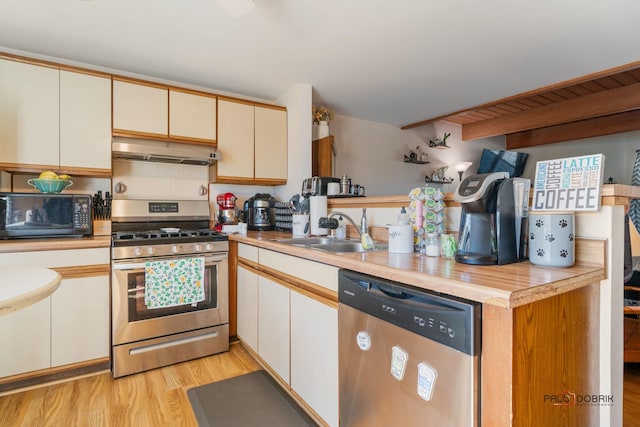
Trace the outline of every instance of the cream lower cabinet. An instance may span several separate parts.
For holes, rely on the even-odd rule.
[[[237,271],[237,334],[247,346],[249,346],[254,352],[258,353],[258,275],[254,272],[240,266],[238,266]]]
[[[292,290],[290,298],[291,302],[290,314],[291,326],[291,388],[331,426],[338,425],[338,347],[338,316],[337,309],[333,307]]]
[[[0,342],[2,346],[0,353],[0,377],[4,377],[54,367],[97,359],[108,359],[110,351],[110,332],[109,269],[110,257],[109,248],[84,249],[24,252],[0,254],[0,265],[30,265],[53,268],[61,272],[63,279],[59,287],[46,299],[17,311],[0,317]],[[76,267],[81,267],[87,272],[78,275]]]
[[[338,268],[245,244],[238,243],[239,262],[237,279],[238,297],[238,335],[245,344],[252,348],[265,363],[329,426],[338,426],[338,357],[337,302],[311,292],[300,290],[295,283],[297,279],[316,286],[318,293],[326,295],[337,291]],[[268,273],[253,269],[265,267],[275,275],[282,274],[279,278]],[[252,266],[246,268],[241,264],[246,259]],[[257,340],[257,349],[251,346]]]
[[[290,329],[289,324],[289,301],[290,293],[288,288],[264,277],[259,275],[258,284],[258,354],[288,385],[290,381],[289,370],[290,361],[289,354],[290,349],[289,342]]]
[[[50,305],[51,297],[47,297],[39,302],[12,313],[0,316],[0,342],[2,346],[0,353],[0,377],[13,376],[21,373],[50,368],[50,355],[51,337],[50,333],[51,319],[51,310]]]
[[[109,275],[67,279],[63,280],[60,286],[51,296],[51,366],[53,367],[95,359],[107,357],[110,351],[109,340]]]

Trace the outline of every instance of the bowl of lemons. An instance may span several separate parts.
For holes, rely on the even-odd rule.
[[[70,175],[62,174],[59,175],[52,171],[44,171],[36,178],[28,179],[27,183],[35,188],[42,193],[59,193],[73,184]]]

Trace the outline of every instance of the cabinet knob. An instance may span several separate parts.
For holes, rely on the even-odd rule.
[[[198,195],[203,196],[207,194],[208,192],[208,190],[206,186],[202,185],[198,188]]]

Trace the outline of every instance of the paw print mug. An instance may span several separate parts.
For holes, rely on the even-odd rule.
[[[529,259],[532,264],[554,267],[569,267],[573,265],[575,260],[575,240],[574,213],[563,211],[555,212],[545,211],[529,212]]]

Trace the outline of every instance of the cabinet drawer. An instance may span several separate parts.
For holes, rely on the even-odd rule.
[[[65,267],[87,265],[110,264],[110,248],[93,248],[91,249],[80,249],[64,250],[42,251],[26,252],[8,253],[0,254],[0,265],[28,264],[43,267]]]
[[[331,290],[337,292],[338,290],[338,268],[324,264],[260,248],[259,253],[260,264],[273,269]]]
[[[257,247],[241,243],[238,243],[238,257],[241,258],[258,263],[258,249]]]

